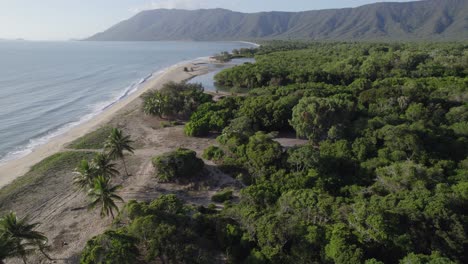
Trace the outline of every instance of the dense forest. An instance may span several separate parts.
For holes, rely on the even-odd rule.
[[[429,44],[313,43],[271,42],[256,50],[256,63],[249,63],[222,71],[216,77],[217,82],[225,85],[251,89],[245,96],[227,96],[214,102],[199,85],[169,84],[161,90],[148,93],[144,96],[144,113],[167,118],[190,116],[185,128],[186,135],[200,137],[217,135],[217,145],[206,148],[203,158],[214,162],[222,170],[238,180],[241,186],[239,193],[227,189],[213,196],[214,204],[207,207],[188,205],[174,194],[164,195],[150,203],[129,201],[115,219],[113,228],[89,241],[82,254],[81,263],[405,263],[468,263],[468,257],[468,77],[468,45],[459,43]],[[154,158],[153,163],[157,172],[155,180],[182,182],[191,181],[193,176],[203,177],[203,161],[191,150],[179,149]],[[302,144],[291,147],[281,146],[279,137],[305,138]]]

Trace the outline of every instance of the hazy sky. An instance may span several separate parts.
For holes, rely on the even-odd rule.
[[[161,8],[174,8],[191,9],[220,7],[237,11],[248,12],[269,11],[273,10],[280,11],[297,11],[358,6],[375,2],[406,2],[410,0],[278,0],[0,0],[0,38],[22,38],[36,40],[64,40],[74,38],[83,38],[103,30],[120,21],[126,19],[143,10]]]

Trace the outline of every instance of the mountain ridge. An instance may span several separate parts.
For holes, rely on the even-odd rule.
[[[292,12],[274,11],[254,13],[243,13],[220,8],[214,9],[185,10],[179,9],[159,9],[142,11],[131,18],[123,21],[103,32],[96,34],[85,40],[98,41],[146,41],[169,40],[194,40],[198,41],[276,39],[344,40],[468,40],[468,0],[423,0],[425,1],[375,3],[353,8],[332,9]]]

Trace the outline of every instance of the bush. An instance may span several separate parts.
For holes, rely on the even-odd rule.
[[[187,136],[193,137],[197,137],[206,136],[209,132],[210,129],[209,126],[208,122],[205,122],[205,120],[197,120],[197,122],[190,122],[185,125],[184,131]]]
[[[218,192],[212,196],[211,200],[214,202],[221,203],[226,202],[224,201],[228,201],[232,199],[233,199],[233,191],[231,190],[223,190],[219,192]]]
[[[186,118],[202,104],[213,101],[211,95],[205,94],[201,84],[191,84],[182,82],[180,83],[170,82],[163,85],[163,87],[159,90],[151,90],[142,95],[143,103],[143,110],[146,114],[159,116],[160,117],[175,117]]]
[[[81,263],[92,264],[169,263],[212,263],[212,259],[222,253],[215,235],[217,229],[215,211],[200,213],[190,206],[186,206],[183,201],[173,194],[169,195],[162,195],[157,199],[150,202],[141,202],[131,201],[124,207],[128,218],[118,221],[123,227],[116,230],[110,230],[89,240],[81,256]]]
[[[137,245],[137,240],[121,231],[106,231],[105,233],[95,237],[87,242],[86,246],[81,256],[81,263],[85,264],[88,263],[106,263],[104,264],[119,263],[126,264],[135,263],[135,259],[139,256]]]
[[[221,160],[224,156],[224,151],[220,148],[216,146],[211,146],[204,150],[203,157],[204,158],[208,160],[212,160],[217,161]]]
[[[230,120],[234,117],[240,103],[240,100],[235,98],[225,98],[215,103],[206,103],[197,108],[197,110],[191,115],[190,120],[186,125],[185,130],[186,135],[191,136],[199,137],[200,136],[205,136],[209,134],[209,132],[220,132],[228,125]]]
[[[197,175],[203,170],[204,164],[202,160],[196,157],[196,151],[180,148],[175,151],[167,153],[157,157],[153,158],[153,164],[156,169],[157,167],[157,176],[161,181],[166,182],[181,181],[179,180],[190,178]]]

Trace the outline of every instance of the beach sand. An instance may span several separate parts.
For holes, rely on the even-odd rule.
[[[37,230],[48,236],[50,248],[47,253],[54,258],[53,262],[48,261],[39,253],[28,256],[28,263],[79,263],[80,255],[87,241],[112,226],[111,217],[100,218],[99,210],[87,210],[88,198],[85,192],[79,190],[73,186],[73,169],[76,165],[57,163],[45,171],[29,173],[21,177],[31,166],[55,153],[78,152],[88,155],[101,150],[79,150],[67,148],[68,143],[103,126],[120,127],[134,142],[135,151],[133,155],[126,154],[126,163],[131,176],[121,175],[113,178],[112,183],[124,186],[117,194],[127,202],[133,199],[140,201],[151,201],[163,194],[173,193],[189,203],[206,206],[211,203],[211,196],[226,186],[237,186],[233,178],[223,173],[211,162],[206,161],[205,172],[199,180],[184,185],[159,183],[154,177],[155,171],[152,161],[153,157],[178,148],[188,148],[196,151],[200,157],[206,147],[216,143],[215,137],[201,138],[187,137],[184,133],[184,125],[165,127],[166,120],[143,114],[141,109],[142,101],[140,97],[147,90],[160,88],[169,81],[182,81],[209,72],[207,62],[198,61],[172,67],[164,73],[156,77],[127,98],[119,102],[91,120],[54,139],[48,143],[36,149],[26,157],[8,163],[0,167],[3,185],[17,178],[19,180],[0,189],[0,213],[15,211],[19,217],[28,216],[31,222],[41,223]],[[4,263],[11,264],[22,263],[21,259],[9,259]],[[122,163],[116,160],[117,170],[123,171]],[[184,72],[184,67],[193,68],[193,72]],[[118,202],[120,208],[125,204]]]
[[[204,60],[198,60],[182,64],[175,65],[167,69],[162,74],[151,79],[139,89],[126,98],[118,102],[95,117],[90,120],[71,129],[65,133],[54,138],[47,143],[36,148],[29,154],[21,158],[0,165],[0,188],[5,186],[17,178],[28,172],[31,167],[45,158],[63,150],[66,145],[76,139],[94,130],[110,121],[114,117],[116,113],[138,100],[143,93],[151,89],[159,89],[164,84],[170,81],[179,82],[193,77],[199,75],[207,73],[207,67],[200,66],[205,63],[209,63],[208,59]],[[195,72],[183,72],[184,67],[193,68]]]
[[[205,160],[204,172],[186,184],[161,183],[157,180],[152,158],[179,148],[193,149],[200,158],[204,150],[211,145],[216,145],[216,135],[202,138],[189,137],[184,134],[184,124],[171,124],[166,120],[153,116],[145,115],[142,111],[140,95],[150,89],[159,89],[168,81],[182,81],[208,72],[210,67],[204,62],[196,62],[170,68],[163,74],[149,81],[137,91],[93,119],[52,140],[24,158],[10,162],[0,167],[3,185],[17,178],[13,183],[6,186],[0,190],[0,213],[15,211],[19,217],[28,216],[31,222],[40,223],[37,229],[48,237],[49,254],[55,261],[48,261],[39,253],[28,256],[28,263],[53,263],[62,264],[79,263],[82,250],[90,239],[112,227],[112,218],[99,216],[99,209],[87,210],[88,198],[85,192],[76,188],[73,184],[73,170],[80,160],[67,161],[63,159],[44,168],[34,170],[21,177],[31,166],[55,153],[70,153],[83,155],[90,157],[100,150],[67,149],[68,143],[102,126],[118,127],[134,141],[135,153],[126,153],[125,158],[130,176],[122,174],[112,178],[112,184],[124,186],[117,194],[126,202],[133,200],[150,202],[164,194],[174,194],[189,204],[196,206],[207,206],[212,203],[211,198],[214,194],[226,188],[232,188],[237,197],[242,186],[237,180],[221,171],[213,162]],[[4,262],[10,264],[22,264],[21,259],[9,259]],[[124,171],[121,160],[115,160],[117,170]],[[194,72],[184,72],[184,67],[193,68]],[[124,203],[118,201],[117,206],[122,209]]]

